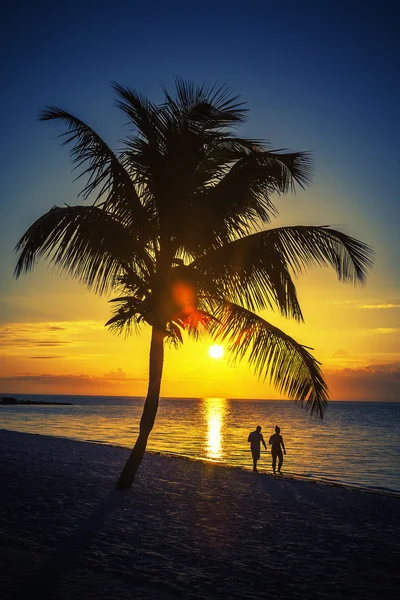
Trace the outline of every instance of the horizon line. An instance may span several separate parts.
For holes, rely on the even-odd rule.
[[[200,397],[178,396],[164,396],[160,395],[160,400],[202,400],[213,399],[241,401],[282,402],[290,402],[295,404],[297,401],[293,399],[283,398],[255,398],[233,397],[210,396]],[[145,399],[147,396],[121,395],[80,394],[41,393],[35,393],[5,392],[7,393],[0,392],[0,396],[1,398],[9,396],[52,396],[67,397],[102,398],[118,398]],[[389,400],[351,399],[330,399],[327,403],[340,402],[351,402],[355,403],[359,402],[374,403],[400,403],[400,399]]]

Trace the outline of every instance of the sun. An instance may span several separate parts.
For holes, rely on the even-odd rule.
[[[222,346],[217,345],[213,345],[209,348],[208,352],[209,356],[214,359],[220,359],[223,355],[224,351]]]

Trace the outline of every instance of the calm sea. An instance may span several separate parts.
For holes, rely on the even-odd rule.
[[[283,473],[383,490],[400,491],[400,403],[368,402],[331,402],[326,416],[322,422],[313,418],[289,401],[258,401],[215,398],[199,399],[161,399],[156,423],[148,444],[149,450],[220,462],[233,466],[251,468],[251,458],[247,438],[250,431],[260,424],[267,442],[277,423],[280,427],[287,451],[283,467]],[[136,439],[143,402],[141,398],[119,397],[14,395],[21,399],[73,402],[74,406],[0,406],[0,428],[11,430],[66,437],[79,440],[131,447]],[[259,467],[261,471],[271,472],[270,452],[262,452]]]

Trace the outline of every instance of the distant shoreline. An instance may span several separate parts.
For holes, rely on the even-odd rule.
[[[73,405],[73,403],[67,402],[41,401],[23,400],[17,399],[14,397],[1,396],[0,399],[0,406],[16,406],[23,405],[21,406],[38,405]]]

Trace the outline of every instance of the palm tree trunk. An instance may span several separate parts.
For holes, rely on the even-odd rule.
[[[153,327],[150,350],[149,384],[148,391],[144,406],[140,424],[139,436],[116,484],[116,489],[128,489],[131,487],[137,471],[141,463],[147,444],[148,437],[153,427],[158,408],[164,357],[164,331]]]

